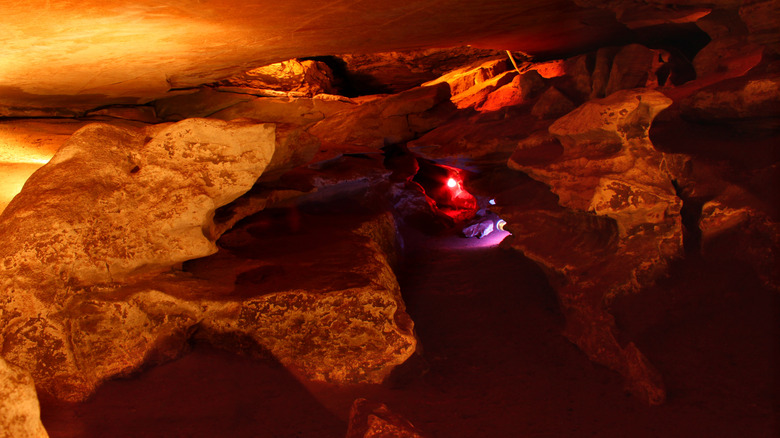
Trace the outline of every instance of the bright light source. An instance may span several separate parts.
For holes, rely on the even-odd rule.
[[[496,205],[496,203],[495,199],[489,199],[488,203],[491,205]]]
[[[449,179],[447,182],[447,186],[451,188],[455,188],[457,185],[457,181],[453,178],[449,178]]]

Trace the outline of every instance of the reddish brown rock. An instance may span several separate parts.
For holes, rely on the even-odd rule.
[[[434,128],[425,124],[416,125],[413,120],[418,120],[426,113],[430,114],[440,104],[447,102],[450,96],[448,84],[440,84],[435,86],[421,87],[398,94],[364,103],[353,109],[342,111],[323,120],[308,129],[309,133],[320,139],[324,147],[340,149],[352,147],[375,149],[388,145],[410,140],[422,134],[417,129],[428,130]]]
[[[479,49],[471,47],[456,47],[452,48],[443,48],[364,54],[347,54],[338,56],[346,65],[347,79],[358,84],[352,84],[357,94],[379,91],[383,92],[396,93],[416,87],[426,82],[434,80],[450,71],[485,62],[489,59],[505,59],[506,55],[503,51]]]
[[[233,104],[210,115],[210,117],[222,120],[232,120],[242,118],[252,119],[260,122],[293,124],[298,125],[306,125],[317,122],[341,111],[353,109],[357,107],[356,103],[349,101],[319,99],[321,98],[253,97]]]
[[[268,90],[286,92],[299,97],[304,96],[310,97],[321,93],[332,94],[336,92],[333,83],[334,79],[331,69],[324,63],[319,61],[290,59],[286,61],[256,68],[220,81],[216,85],[220,87],[237,87],[259,91]]]
[[[558,118],[570,112],[575,109],[575,104],[554,87],[549,87],[540,97],[531,109],[531,114],[540,119],[553,119]]]
[[[376,402],[369,401],[365,399],[356,399],[353,403],[350,412],[349,424],[346,438],[421,438],[426,437],[408,421],[401,416],[391,411],[385,404]]]
[[[2,300],[2,355],[30,371],[39,385],[65,399],[82,398],[106,377],[137,367],[163,336],[154,332],[176,332],[183,328],[171,319],[172,327],[149,325],[150,320],[165,321],[166,305],[156,315],[131,299],[126,303],[90,303],[90,299],[114,301],[121,297],[133,296],[132,290],[114,294],[116,285],[87,291],[82,288],[134,278],[140,274],[166,270],[185,260],[214,253],[216,236],[207,235],[215,208],[230,202],[248,189],[270,161],[274,146],[274,126],[193,119],[140,131],[95,123],[79,130],[60,149],[53,159],[29,179],[23,192],[12,201],[0,217],[0,233],[5,243],[0,251],[3,269],[0,281],[7,293]],[[135,335],[126,340],[138,348],[118,341],[123,333]],[[80,320],[85,324],[84,331],[72,332]],[[112,319],[128,322],[123,326],[107,322]],[[150,333],[143,337],[129,327]],[[191,312],[186,317],[193,323],[197,320]],[[106,337],[88,335],[96,330]],[[86,316],[97,313],[98,321]]]
[[[40,409],[33,380],[29,373],[20,368],[8,363],[0,356],[0,438],[47,438],[48,434],[40,420]]]
[[[409,149],[419,156],[451,166],[461,168],[492,163],[504,163],[516,148],[518,142],[541,124],[537,119],[521,112],[522,111],[504,113],[466,114],[453,118],[439,127],[408,143]]]
[[[735,9],[718,9],[697,21],[696,25],[710,36],[711,42],[699,51],[693,60],[693,64],[698,78],[704,78],[710,76],[717,76],[725,78],[740,76],[758,63],[762,57],[763,48],[759,45],[748,42],[748,32]]]
[[[256,98],[250,95],[217,91],[211,88],[202,88],[188,94],[179,94],[154,101],[154,105],[157,115],[161,120],[168,121],[179,121],[187,118],[200,117],[208,117],[217,112],[241,102],[249,101]]]
[[[654,50],[638,44],[633,44],[621,48],[612,60],[612,67],[609,76],[609,80],[605,89],[605,96],[620,90],[636,88],[656,88],[658,84],[658,78],[656,73],[660,67],[670,60],[669,54],[662,50]]]
[[[680,111],[683,118],[699,122],[712,123],[735,122],[741,121],[750,123],[755,128],[763,120],[764,129],[773,129],[778,126],[777,118],[780,117],[780,74],[774,73],[765,73],[761,74],[751,74],[718,82],[712,85],[701,88],[680,102]]]
[[[747,27],[749,34],[748,39],[752,43],[764,46],[776,54],[780,53],[780,32],[777,25],[777,16],[780,15],[780,3],[776,0],[751,0],[740,3],[739,14],[741,19]]]
[[[7,292],[0,301],[0,343],[3,355],[31,372],[41,389],[63,400],[82,400],[106,379],[130,374],[142,367],[179,356],[196,330],[199,336],[237,348],[250,344],[269,352],[301,378],[336,383],[381,383],[395,366],[405,361],[416,349],[413,324],[405,312],[397,282],[388,262],[392,258],[395,229],[390,215],[356,215],[349,225],[335,217],[329,222],[291,218],[277,224],[293,234],[263,228],[266,222],[245,221],[245,227],[232,231],[220,245],[232,249],[202,263],[224,271],[183,273],[176,269],[182,262],[215,252],[214,241],[226,228],[212,223],[215,210],[250,188],[272,159],[275,141],[273,126],[243,122],[230,123],[213,120],[191,119],[146,130],[132,130],[91,124],[75,134],[0,217],[0,232],[7,243],[0,253],[3,268],[0,284]],[[84,199],[102,208],[79,208],[73,199]],[[265,202],[278,202],[288,196],[283,189]],[[321,257],[348,265],[323,265]],[[248,212],[233,211],[232,224]],[[78,172],[84,164],[101,172]],[[315,205],[327,197],[311,196]]]
[[[682,202],[677,196],[671,182],[678,157],[656,151],[648,137],[649,124],[658,112],[672,102],[660,93],[647,90],[626,90],[612,94],[608,98],[590,101],[558,120],[549,127],[549,135],[539,131],[522,142],[509,161],[509,166],[547,184],[565,209],[541,211],[503,207],[500,214],[509,223],[505,226],[514,236],[510,244],[546,269],[554,282],[567,322],[565,334],[594,360],[623,374],[628,388],[648,404],[662,403],[665,396],[662,379],[643,355],[631,344],[624,347],[617,340],[615,325],[607,305],[615,295],[634,292],[650,284],[665,271],[669,260],[682,253],[682,232],[679,214]]]
[[[475,108],[479,111],[495,111],[505,107],[525,104],[535,97],[544,86],[543,80],[537,71],[532,70],[520,75],[515,75],[511,82],[498,88],[487,96],[484,101],[477,104]]]
[[[406,314],[399,287],[388,260],[394,257],[395,228],[390,214],[347,217],[332,213],[310,215],[304,210],[267,210],[224,235],[219,244],[225,249],[211,257],[188,262],[186,269],[198,278],[231,286],[209,299],[225,303],[202,303],[208,308],[201,323],[204,336],[222,344],[225,338],[250,339],[265,349],[301,379],[336,383],[381,383],[395,366],[401,365],[416,349],[412,320]]]
[[[450,85],[451,94],[454,102],[458,95],[464,93],[473,88],[508,71],[509,68],[507,60],[492,60],[482,63],[477,66],[469,66],[454,70],[438,78],[423,85],[429,86],[445,82]]]

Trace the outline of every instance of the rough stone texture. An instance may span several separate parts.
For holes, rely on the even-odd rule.
[[[697,122],[712,123],[735,122],[749,122],[752,127],[757,128],[762,124],[764,129],[776,129],[780,125],[780,74],[776,73],[766,73],[762,74],[751,74],[718,82],[712,85],[701,88],[680,102],[680,111],[683,118]]]
[[[1,328],[3,356],[30,371],[40,386],[64,399],[77,399],[89,394],[102,379],[137,368],[149,353],[160,346],[161,339],[182,337],[180,332],[197,321],[192,310],[168,311],[173,305],[143,298],[156,293],[154,288],[116,292],[117,286],[98,286],[136,277],[142,273],[166,270],[180,262],[216,252],[215,236],[208,233],[215,209],[231,201],[249,189],[271,159],[274,146],[273,125],[239,124],[190,118],[177,124],[162,125],[144,130],[120,128],[102,124],[91,124],[78,131],[63,145],[52,160],[32,176],[24,189],[0,216],[0,230],[4,243],[0,253],[3,269],[0,278],[3,291]],[[91,337],[90,333],[107,331],[107,337]],[[118,341],[125,332],[134,334],[122,343]],[[108,323],[113,318],[127,324]]]
[[[515,159],[510,160],[510,167],[520,170],[549,185],[559,197],[562,206],[608,216],[617,220],[622,233],[626,234],[635,226],[647,223],[661,223],[678,212],[680,204],[671,183],[672,178],[665,168],[666,157],[654,149],[647,136],[650,123],[657,113],[671,104],[671,100],[658,92],[624,90],[604,99],[590,101],[550,125],[549,132],[563,147],[562,154],[549,163],[527,166]],[[521,143],[520,151],[528,146]]]
[[[411,423],[399,415],[391,411],[385,404],[376,402],[369,401],[365,399],[356,399],[353,403],[350,411],[349,424],[346,438],[421,438],[426,437],[411,424]]]
[[[239,93],[222,92],[209,88],[202,88],[187,94],[179,94],[154,101],[154,107],[159,118],[165,121],[177,121],[189,118],[207,117],[219,111],[239,103],[254,100],[255,97],[247,94]]]
[[[266,350],[302,379],[338,383],[380,383],[415,351],[416,339],[389,261],[394,259],[394,224],[390,214],[355,214],[348,224],[341,212],[325,222],[322,216],[281,216],[271,229],[263,219],[245,221],[221,239],[223,250],[211,257],[199,258],[218,251],[213,240],[244,215],[303,192],[281,189],[266,195],[263,206],[238,206],[214,225],[215,210],[250,189],[261,172],[274,164],[275,127],[257,123],[188,119],[181,122],[134,130],[93,123],[75,133],[0,217],[0,233],[6,243],[0,252],[2,290],[7,291],[0,302],[1,354],[31,372],[39,388],[63,400],[83,400],[105,379],[132,374],[142,367],[180,356],[194,333],[225,348]],[[316,206],[333,198],[325,195],[328,177],[313,178],[317,191],[307,201]],[[186,273],[176,267],[191,259]],[[384,170],[370,185],[387,177]],[[296,161],[286,153],[281,162]]]
[[[259,90],[270,90],[286,92],[296,96],[313,96],[317,94],[335,94],[336,90],[333,85],[333,74],[330,68],[323,62],[308,60],[301,61],[293,59],[256,68],[220,81],[216,84],[221,87],[238,87]]]
[[[435,116],[435,109],[439,104],[446,103],[450,96],[448,84],[440,84],[435,86],[420,87],[398,94],[364,103],[354,109],[342,111],[323,120],[308,129],[309,133],[320,139],[324,147],[329,148],[360,147],[372,149],[378,149],[386,145],[410,140],[433,128],[440,122]]]
[[[126,8],[99,1],[67,1],[51,4],[41,0],[23,4],[13,0],[2,0],[0,26],[5,30],[0,37],[0,44],[4,49],[4,62],[0,72],[0,107],[10,108],[18,115],[23,108],[73,108],[92,109],[100,105],[144,103],[161,97],[172,88],[186,88],[211,83],[254,68],[294,58],[350,53],[369,53],[453,46],[496,47],[543,55],[575,51],[623,33],[625,28],[616,22],[609,11],[578,7],[572,3],[553,0],[532,4],[494,0],[477,3],[427,0],[410,3],[389,3],[382,1],[326,1],[313,8],[309,1],[293,0],[282,3],[254,0],[247,2],[220,1],[207,4],[184,4],[178,0],[142,1]]]
[[[735,9],[718,9],[697,21],[696,25],[710,36],[711,42],[698,52],[692,62],[698,77],[717,76],[732,77],[741,75],[761,60],[763,50],[762,46],[748,42],[748,30]]]
[[[40,409],[33,380],[29,373],[8,363],[0,356],[0,438],[47,438],[48,434],[40,420]]]
[[[0,175],[0,212],[2,212],[14,196],[19,193],[29,176],[48,161],[62,144],[78,129],[91,122],[62,119],[39,119],[35,120],[6,120],[0,121]]]
[[[507,55],[503,51],[480,49],[469,47],[454,47],[456,48],[413,50],[409,51],[366,54],[346,54],[338,56],[345,64],[347,80],[359,83],[352,87],[362,87],[351,91],[358,92],[378,91],[389,93],[396,93],[417,87],[426,82],[434,80],[453,70],[461,68],[493,58],[505,59]]]
[[[285,123],[299,125],[305,125],[317,122],[338,112],[356,108],[357,104],[348,100],[330,100],[315,98],[294,98],[282,97],[278,98],[259,97],[239,102],[213,113],[209,117],[224,120],[230,120],[242,118],[246,118],[268,123]]]
[[[486,95],[498,86],[506,84],[511,78],[505,75],[500,84],[494,80],[509,70],[508,61],[505,59],[498,59],[484,62],[476,66],[469,66],[460,68],[447,73],[432,81],[426,82],[423,86],[430,86],[447,82],[450,86],[452,101],[456,103],[476,93],[477,90],[483,90],[482,94]],[[458,107],[467,107],[469,103],[464,103]],[[489,85],[483,83],[493,80]]]
[[[511,82],[498,88],[487,96],[484,101],[476,105],[477,111],[495,111],[508,106],[513,106],[525,104],[535,97],[544,86],[543,80],[537,71],[532,70],[520,75],[514,76]]]
[[[531,109],[531,114],[541,119],[556,119],[570,112],[575,109],[574,103],[554,87],[549,87],[540,97]]]
[[[610,95],[616,91],[634,88],[655,88],[659,85],[656,73],[663,64],[669,61],[669,54],[662,50],[654,50],[638,44],[633,44],[621,48],[612,60],[612,68],[609,75],[609,80],[606,86],[605,95]]]
[[[671,104],[671,100],[657,92],[648,90],[624,90],[603,99],[590,101],[558,120],[549,127],[549,135],[539,131],[521,143],[509,162],[509,166],[547,184],[558,197],[560,208],[545,211],[502,208],[500,214],[509,223],[505,226],[514,236],[510,244],[547,269],[556,287],[567,322],[565,334],[595,361],[607,365],[624,375],[629,389],[649,404],[658,404],[664,401],[665,393],[660,376],[632,343],[622,346],[616,339],[614,320],[607,310],[607,303],[617,294],[634,292],[651,283],[664,272],[670,259],[679,256],[682,250],[682,233],[679,215],[681,200],[675,196],[671,172],[679,158],[656,151],[648,138],[650,123],[657,113]]]
[[[420,156],[440,163],[459,168],[467,168],[492,163],[504,163],[516,148],[518,142],[536,128],[543,125],[533,117],[519,110],[514,111],[478,114],[462,114],[408,144],[409,149]]]
[[[159,125],[146,132],[97,124],[89,125],[76,133],[64,144],[48,164],[32,175],[23,194],[14,199],[1,216],[0,231],[6,242],[1,253],[6,269],[15,270],[25,266],[39,273],[57,277],[60,269],[66,280],[81,282],[110,281],[140,270],[156,269],[214,252],[213,236],[204,235],[215,209],[233,200],[249,189],[268,164],[274,149],[274,125],[240,124],[201,119],[189,119],[173,125]],[[58,266],[47,266],[47,259],[59,260]],[[26,240],[31,235],[37,236],[34,242]]]
[[[211,257],[188,262],[185,269],[197,277],[217,283],[232,285],[219,296],[210,297],[227,302],[225,309],[204,318],[201,324],[205,336],[222,345],[231,345],[225,339],[252,339],[298,376],[308,380],[336,383],[381,383],[394,367],[404,362],[416,349],[412,321],[405,312],[398,284],[387,260],[394,257],[395,230],[391,215],[345,217],[340,214],[307,215],[306,211],[283,210],[261,212],[255,220],[248,220],[224,235],[219,244],[225,249]]]
[[[751,0],[740,3],[739,16],[748,28],[750,42],[764,46],[768,48],[776,54],[780,53],[780,30],[778,30],[776,17],[780,14],[780,2],[776,0]]]

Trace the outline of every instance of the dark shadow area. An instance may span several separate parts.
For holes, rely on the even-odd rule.
[[[334,84],[338,91],[339,95],[350,97],[379,94],[389,94],[397,91],[393,90],[380,82],[372,76],[367,74],[361,74],[349,71],[348,67],[345,61],[336,56],[317,56],[313,57],[302,58],[302,60],[311,60],[323,62],[330,68],[334,76]]]
[[[267,361],[258,361],[199,345],[191,353],[176,361],[153,368],[134,378],[107,382],[87,402],[74,404],[42,399],[42,420],[51,438],[189,437],[343,437],[347,425],[322,407],[301,384],[282,367]]]

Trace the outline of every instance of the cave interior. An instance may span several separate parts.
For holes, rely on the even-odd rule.
[[[780,437],[780,279],[779,266],[780,4],[777,0],[664,0],[420,1],[397,4],[374,1],[144,0],[113,2],[58,0],[0,0],[0,327],[0,438],[45,437],[691,437]]]

